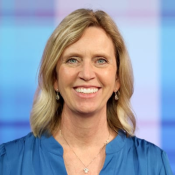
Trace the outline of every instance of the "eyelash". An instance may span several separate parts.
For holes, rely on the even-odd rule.
[[[96,61],[97,65],[98,64],[102,65],[108,62],[107,61],[105,58],[98,58]],[[75,58],[69,58],[66,62],[66,63],[73,64],[78,62],[79,61]],[[102,63],[98,62],[100,61],[104,61]]]
[[[99,58],[98,60],[97,58],[97,62],[101,60],[104,62],[99,64],[103,64],[107,63],[107,60],[103,58]]]
[[[73,62],[71,62],[72,60],[77,62],[78,60],[74,58],[71,58],[67,60],[66,63],[69,63],[72,64],[76,62],[71,63]]]

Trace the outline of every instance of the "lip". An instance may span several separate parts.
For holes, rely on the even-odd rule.
[[[79,85],[77,86],[72,87],[75,89],[78,88],[96,88],[100,89],[101,87],[94,85]]]

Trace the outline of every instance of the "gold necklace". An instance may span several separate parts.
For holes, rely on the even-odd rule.
[[[96,156],[91,160],[87,166],[86,166],[76,153],[70,145],[62,134],[62,132],[60,129],[60,133],[63,138],[67,144],[73,152],[75,155],[83,165],[84,167],[83,171],[85,171],[83,172],[87,174],[89,171],[89,170],[88,166],[96,159],[103,149],[108,143],[109,142],[110,132],[109,133],[108,139],[106,141]]]

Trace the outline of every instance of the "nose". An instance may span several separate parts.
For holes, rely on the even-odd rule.
[[[90,61],[86,60],[87,61],[84,61],[81,67],[81,69],[79,73],[79,78],[85,81],[87,81],[91,80],[95,78],[95,74],[93,65]]]

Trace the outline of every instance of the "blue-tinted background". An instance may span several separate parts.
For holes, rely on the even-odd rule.
[[[165,1],[167,0],[162,0],[161,7],[161,27],[160,25],[161,33],[161,86],[161,130],[162,148],[166,150],[169,156],[170,160],[171,161],[174,174],[175,174],[175,1],[171,0]]]
[[[124,1],[116,0],[83,0],[85,1],[77,0],[72,1],[66,0],[52,0],[48,1],[44,0],[28,0],[24,1],[20,0],[0,0],[0,143],[6,142],[23,136],[30,132],[29,118],[34,94],[37,86],[37,74],[42,53],[47,40],[54,29],[64,17],[74,10],[82,7],[98,9],[102,9],[111,15],[117,24],[123,36],[127,46],[133,65],[135,80],[135,92],[132,99],[132,102],[138,123],[136,135],[154,143],[166,151],[169,157],[174,174],[175,174],[175,94],[175,0],[150,0],[144,1],[136,0]]]

